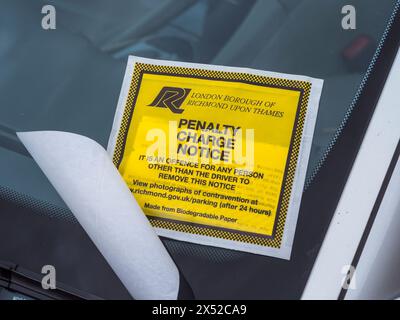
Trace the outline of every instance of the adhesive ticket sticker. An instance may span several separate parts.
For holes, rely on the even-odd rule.
[[[323,81],[303,76],[281,74],[251,69],[176,62],[130,57],[128,63],[109,141],[108,150],[116,167],[151,223],[159,235],[185,241],[289,259],[291,251]]]

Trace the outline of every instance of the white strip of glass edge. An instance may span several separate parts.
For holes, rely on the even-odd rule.
[[[400,80],[400,50],[395,60],[357,156],[322,245],[301,299],[337,299],[342,288],[342,284],[346,275],[347,266],[351,265],[353,258],[366,225],[397,144],[400,138],[400,107],[398,95]]]
[[[381,203],[358,263],[352,274],[351,286],[347,289],[345,300],[368,299],[392,299],[396,297],[400,294],[400,274],[398,271],[400,267],[400,233],[398,232],[400,225],[400,159],[398,159],[394,170]]]

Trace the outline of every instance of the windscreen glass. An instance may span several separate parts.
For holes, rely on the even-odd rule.
[[[21,210],[44,213],[33,217],[14,211],[0,212],[0,232],[9,244],[0,244],[0,259],[12,261],[35,270],[49,261],[59,267],[61,280],[79,289],[105,297],[127,296],[125,289],[108,290],[110,281],[118,281],[114,278],[98,283],[98,278],[111,273],[107,265],[92,273],[95,263],[105,264],[91,243],[79,245],[89,240],[75,223],[72,214],[16,137],[15,132],[34,130],[59,130],[77,133],[90,137],[106,147],[114,116],[128,55],[171,60],[253,68],[278,72],[303,75],[325,79],[307,174],[307,185],[312,184],[314,175],[323,164],[324,160],[340,133],[375,62],[373,58],[384,42],[384,36],[397,2],[393,0],[267,0],[94,0],[44,1],[0,0],[0,200],[16,203]],[[300,291],[271,274],[263,280],[261,275],[277,264],[284,270],[291,262],[221,249],[165,240],[166,245],[183,270],[199,298],[238,298],[299,297]],[[42,25],[42,7],[49,3],[56,9],[56,28],[45,30]],[[355,29],[347,29],[345,15],[342,10],[347,4],[355,7],[356,21]],[[35,258],[26,253],[28,238],[32,255],[37,252]],[[86,262],[80,272],[75,265],[80,261]],[[69,233],[64,238],[62,232]]]

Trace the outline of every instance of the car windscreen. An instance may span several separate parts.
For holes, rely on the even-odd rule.
[[[16,0],[0,2],[0,198],[2,205],[0,212],[0,259],[13,261],[37,272],[45,264],[55,265],[63,282],[82,290],[104,297],[128,297],[127,293],[76,221],[67,207],[15,135],[16,131],[45,130],[61,130],[88,136],[106,147],[112,124],[128,55],[152,58],[253,68],[292,74],[298,74],[325,79],[307,173],[306,188],[312,188],[312,197],[318,197],[317,190],[329,181],[316,178],[340,138],[374,69],[379,67],[381,51],[386,42],[399,2],[394,0],[323,1],[313,0],[146,0],[28,1]],[[165,244],[193,288],[197,298],[299,298],[322,237],[311,238],[306,246],[296,246],[296,242],[305,241],[299,233],[308,234],[307,228],[317,229],[323,236],[325,225],[318,225],[318,217],[301,212],[300,219],[307,219],[296,234],[293,258],[289,261],[164,239]],[[56,30],[43,30],[41,8],[48,3],[56,8]],[[356,10],[356,29],[344,29],[342,7],[352,4]],[[324,222],[329,222],[331,212],[326,212]]]

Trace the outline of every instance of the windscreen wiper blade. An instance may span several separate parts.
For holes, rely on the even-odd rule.
[[[63,284],[57,282],[57,285],[55,289],[44,289],[41,282],[43,275],[32,272],[22,268],[16,264],[4,261],[0,261],[0,287],[12,292],[26,296],[29,298],[41,300],[101,300],[103,299],[94,295],[71,288]]]

